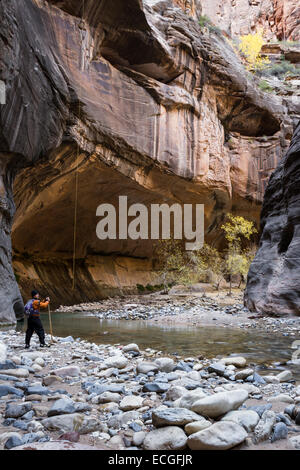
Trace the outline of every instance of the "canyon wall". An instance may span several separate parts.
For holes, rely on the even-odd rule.
[[[253,33],[261,29],[264,33],[264,37],[268,40],[300,41],[300,5],[298,0],[201,0],[201,13],[209,18],[223,31],[232,37]]]
[[[262,234],[258,251],[249,271],[245,300],[246,304],[251,310],[276,315],[283,315],[300,314],[300,206],[299,202],[300,162],[300,122],[295,132],[290,149],[270,178],[265,194],[261,217]]]
[[[34,286],[51,296],[55,305],[98,299],[152,280],[152,243],[142,240],[99,240],[96,235],[96,210],[99,204],[109,202],[117,206],[119,195],[127,195],[129,205],[140,202],[148,206],[153,203],[201,203],[205,205],[205,221],[206,241],[220,243],[220,227],[228,210],[258,222],[264,189],[269,176],[287,151],[293,131],[293,103],[290,98],[268,95],[259,90],[224,37],[217,31],[202,30],[194,16],[189,16],[171,1],[145,0],[114,1],[113,5],[107,0],[87,0],[83,3],[73,0],[2,0],[0,4],[0,79],[6,84],[6,105],[0,105],[1,218],[0,223],[0,321],[12,321],[22,313],[22,298],[12,268],[11,230],[14,253],[14,271],[25,299]],[[78,222],[75,251],[76,258],[75,287],[73,291],[74,216],[76,180],[78,184]]]

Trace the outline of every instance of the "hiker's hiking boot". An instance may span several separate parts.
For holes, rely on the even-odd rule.
[[[30,347],[30,346],[26,344],[25,347],[25,349],[29,349]]]
[[[50,347],[50,344],[40,344],[41,349],[42,348],[46,347]]]

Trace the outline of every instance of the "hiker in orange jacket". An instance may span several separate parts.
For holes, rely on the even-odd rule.
[[[27,328],[25,340],[25,347],[27,350],[30,346],[30,341],[32,336],[34,332],[38,335],[41,347],[47,346],[45,343],[45,334],[43,326],[40,317],[40,308],[47,308],[50,302],[50,298],[48,297],[43,301],[40,300],[40,296],[39,291],[33,290],[31,294],[32,295],[32,299],[28,301],[25,307],[25,313],[27,317]]]

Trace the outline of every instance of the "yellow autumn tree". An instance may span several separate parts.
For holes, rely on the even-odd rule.
[[[263,38],[263,33],[261,29],[257,33],[245,35],[240,37],[239,45],[239,49],[242,54],[247,62],[247,70],[261,70],[268,66],[270,61],[267,57],[265,58],[261,56],[261,48],[265,42]]]

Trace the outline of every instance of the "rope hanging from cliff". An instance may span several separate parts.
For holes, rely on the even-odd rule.
[[[79,165],[79,161],[80,147],[78,142],[77,144],[76,166],[75,173],[75,195],[74,214],[74,218],[73,241],[73,255],[72,278],[73,276],[72,285],[72,290],[75,291],[76,277],[75,279],[76,273],[76,250],[77,232],[78,210],[78,181],[79,171],[78,173]],[[81,114],[80,95],[78,101],[78,119],[80,122]],[[84,20],[84,0],[82,2],[82,12],[81,25]]]

